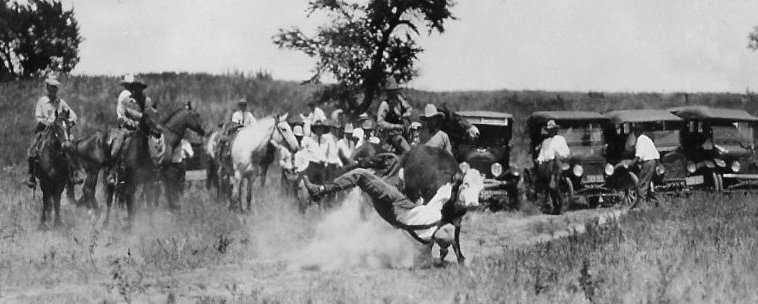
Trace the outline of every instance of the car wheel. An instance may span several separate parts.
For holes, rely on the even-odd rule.
[[[624,207],[634,208],[636,204],[639,196],[639,191],[638,184],[639,180],[635,173],[629,172],[629,176],[631,183],[627,185],[627,186],[623,191],[621,201],[621,205]]]

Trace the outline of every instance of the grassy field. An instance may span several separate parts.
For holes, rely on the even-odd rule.
[[[40,204],[30,191],[15,185],[22,172],[8,169],[0,179],[1,195],[0,215],[0,303],[165,303],[335,303],[753,303],[758,300],[758,243],[758,208],[755,196],[729,197],[704,194],[666,200],[662,207],[635,211],[599,226],[594,218],[613,210],[574,211],[562,216],[475,212],[464,219],[463,249],[469,260],[466,266],[457,265],[450,256],[446,266],[420,269],[407,268],[414,252],[408,238],[373,217],[365,223],[358,217],[356,197],[349,197],[340,209],[321,215],[312,207],[305,216],[296,213],[294,203],[271,186],[258,194],[254,213],[244,215],[231,212],[197,186],[191,188],[182,203],[182,210],[174,215],[160,209],[151,214],[141,209],[134,231],[127,233],[120,228],[126,211],[115,208],[116,220],[110,227],[104,227],[94,213],[68,205],[63,207],[65,227],[53,232],[36,231]],[[565,229],[580,227],[584,233],[568,234]]]
[[[358,217],[361,198],[352,195],[339,207],[324,215],[313,208],[300,216],[292,200],[271,186],[258,192],[253,214],[240,214],[228,211],[226,205],[196,185],[186,192],[180,212],[169,213],[162,207],[152,213],[141,208],[133,232],[122,230],[125,211],[117,207],[110,227],[104,227],[97,213],[67,205],[63,207],[64,228],[49,232],[37,231],[41,196],[19,185],[25,171],[23,161],[33,125],[31,114],[35,100],[43,92],[39,82],[0,83],[0,115],[2,170],[0,177],[0,303],[492,303],[758,303],[758,245],[758,208],[755,196],[726,196],[703,194],[666,200],[663,206],[625,214],[600,226],[595,219],[619,210],[582,210],[559,216],[536,215],[529,212],[474,212],[465,217],[462,244],[469,264],[457,266],[451,254],[445,267],[409,268],[416,252],[408,238],[374,217],[365,222]],[[406,95],[419,109],[425,102],[446,103],[454,109],[485,109],[512,112],[518,117],[514,134],[523,133],[523,118],[536,109],[613,109],[694,104],[745,108],[755,113],[754,96],[733,94],[699,94],[519,92],[510,91],[434,93],[410,90]],[[299,112],[314,87],[257,77],[165,73],[146,76],[151,86],[147,93],[167,108],[188,100],[193,101],[210,125],[223,119],[239,97],[250,99],[258,116],[275,111]],[[113,77],[76,76],[65,79],[61,94],[82,117],[76,132],[81,135],[106,128],[115,120],[113,101],[119,89]],[[523,161],[525,140],[516,136],[514,162]],[[278,170],[272,169],[269,185],[278,185]],[[585,233],[567,233],[577,229]]]

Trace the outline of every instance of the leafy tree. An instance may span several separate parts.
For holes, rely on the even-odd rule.
[[[79,61],[78,47],[82,40],[73,10],[65,10],[60,2],[44,0],[30,0],[21,5],[17,1],[0,0],[0,80],[8,80],[16,78],[29,78],[46,74],[50,72],[67,73],[71,71]]]
[[[287,48],[301,51],[310,56],[318,59],[311,78],[305,82],[318,83],[326,73],[337,80],[337,84],[325,86],[315,95],[319,102],[336,101],[350,114],[355,115],[366,111],[377,96],[387,77],[393,77],[401,83],[411,80],[417,73],[414,64],[419,53],[424,50],[415,42],[422,28],[430,34],[434,32],[443,33],[445,20],[454,19],[449,9],[455,4],[450,0],[380,0],[358,1],[328,0],[311,0],[308,6],[309,16],[317,11],[324,12],[331,21],[326,25],[319,27],[315,35],[309,36],[298,28],[282,29],[273,37],[275,43],[281,48]]]
[[[748,47],[754,50],[758,50],[758,26],[756,26],[755,28],[754,26],[753,32],[750,33],[748,37],[749,41]]]

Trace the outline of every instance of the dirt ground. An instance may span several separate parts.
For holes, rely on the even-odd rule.
[[[323,214],[312,207],[305,216],[297,213],[292,202],[282,199],[278,193],[267,190],[250,214],[231,213],[197,185],[187,192],[183,210],[173,214],[161,209],[148,216],[143,209],[132,232],[123,231],[118,223],[102,228],[102,218],[87,210],[70,205],[63,206],[65,227],[54,231],[36,231],[38,205],[26,190],[8,187],[0,216],[0,269],[0,303],[107,303],[114,302],[157,303],[332,303],[336,302],[427,303],[461,302],[465,297],[464,275],[476,268],[471,266],[502,255],[508,249],[526,246],[583,231],[584,223],[616,219],[621,211],[608,209],[574,211],[560,216],[530,215],[518,212],[471,211],[465,218],[461,238],[466,264],[457,264],[452,249],[443,264],[431,267],[415,267],[416,248],[412,240],[372,215],[366,220],[360,218],[360,194],[349,194],[340,205]],[[124,217],[124,211],[117,208],[113,211],[117,219]]]

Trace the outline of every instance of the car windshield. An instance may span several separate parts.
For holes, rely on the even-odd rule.
[[[680,135],[678,130],[660,130],[656,131],[647,132],[651,135],[653,141],[657,147],[661,148],[664,147],[674,147],[679,146],[680,142]]]
[[[559,134],[563,136],[569,146],[601,146],[604,144],[603,137],[603,131],[599,123],[588,123],[586,124],[577,124],[565,127],[563,127],[559,130]]]
[[[475,145],[481,147],[490,147],[503,146],[507,145],[509,140],[511,136],[511,131],[509,126],[503,126],[480,124],[474,124],[480,132],[480,136],[475,140]]]
[[[728,145],[749,146],[754,143],[754,131],[751,125],[746,122],[734,122],[736,123],[713,125],[711,126],[714,143],[718,145]]]

